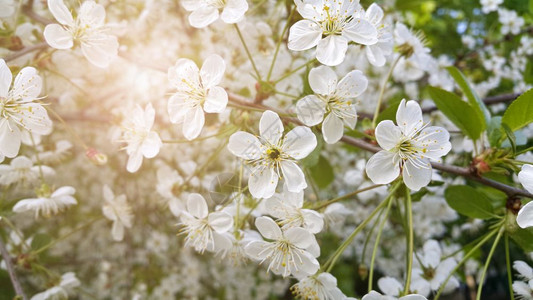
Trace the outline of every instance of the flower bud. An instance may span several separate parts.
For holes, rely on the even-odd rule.
[[[89,159],[90,161],[96,165],[102,165],[106,164],[108,159],[106,155],[93,148],[90,148],[86,150],[86,155]]]

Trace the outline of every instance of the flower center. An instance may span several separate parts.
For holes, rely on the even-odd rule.
[[[224,8],[226,4],[226,0],[207,0],[207,3],[208,5],[216,7],[218,9]]]
[[[326,14],[324,20],[320,23],[324,36],[335,35],[341,35],[344,28],[346,24],[350,22],[354,18],[351,16],[347,16],[337,11],[330,12],[330,6],[324,6],[324,11]],[[340,7],[340,2],[339,5]]]
[[[278,160],[280,158],[281,154],[281,153],[278,149],[272,148],[266,151],[268,157],[272,160]]]

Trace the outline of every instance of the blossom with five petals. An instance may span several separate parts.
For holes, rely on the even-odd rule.
[[[279,179],[283,177],[288,191],[293,192],[299,192],[306,188],[307,185],[304,174],[295,161],[305,158],[313,151],[317,144],[316,137],[308,127],[302,126],[296,127],[283,136],[284,127],[277,113],[267,110],[262,115],[259,126],[260,136],[258,137],[246,132],[240,131],[233,134],[229,139],[228,148],[230,152],[246,161],[253,166],[248,182],[249,191],[255,198],[270,198],[275,192]]]
[[[431,180],[432,172],[431,161],[437,161],[451,150],[448,131],[442,127],[432,126],[423,122],[422,111],[418,103],[412,100],[408,101],[402,100],[396,115],[397,126],[390,120],[381,121],[376,128],[375,135],[378,143],[384,150],[380,151],[371,157],[367,163],[366,172],[369,178],[376,184],[386,184],[392,182],[402,173],[403,180],[409,189],[416,190],[428,185]]]
[[[50,24],[45,27],[44,34],[45,40],[52,48],[59,49],[69,49],[73,47],[75,43],[79,43],[83,54],[89,62],[98,67],[103,68],[107,67],[117,56],[119,44],[115,36],[108,34],[109,29],[104,23],[106,14],[103,6],[91,0],[83,2],[78,12],[77,18],[74,20],[73,16],[62,0],[48,0],[48,6],[54,17],[61,24]]]
[[[243,19],[244,14],[248,9],[248,4],[246,0],[182,0],[181,2],[184,8],[188,11],[192,11],[188,18],[191,26],[198,28],[203,28],[216,21],[219,17],[224,22],[230,24],[236,23]],[[219,10],[223,10],[220,14]]]

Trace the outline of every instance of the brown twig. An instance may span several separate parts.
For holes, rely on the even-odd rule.
[[[41,43],[26,47],[4,58],[5,61],[8,62],[13,60],[24,55],[32,52],[35,51],[47,48],[48,47],[47,43],[43,42],[44,43]]]
[[[21,296],[23,300],[27,300],[27,298],[23,291],[20,283],[13,267],[12,263],[11,258],[5,246],[1,237],[0,238],[0,251],[6,266],[9,275],[13,286],[17,295],[17,296]]]
[[[533,199],[533,195],[525,190],[513,187],[490,179],[484,178],[479,176],[469,168],[438,163],[432,163],[432,167],[438,170],[448,173],[458,175],[505,192],[509,196],[521,196]],[[297,124],[302,125],[302,124],[298,119],[290,117],[283,117],[283,115],[287,115],[287,113],[281,110],[272,108],[267,106],[253,103],[245,98],[241,96],[229,92],[229,101],[236,103],[241,106],[245,106],[267,110],[271,110],[281,115],[281,118],[286,121]],[[341,140],[345,143],[367,151],[375,153],[382,149],[369,143],[364,140],[344,135]]]

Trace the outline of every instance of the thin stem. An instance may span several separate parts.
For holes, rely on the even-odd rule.
[[[370,186],[369,186],[344,195],[321,203],[318,203],[310,208],[310,209],[317,210],[321,209],[330,205],[330,204],[344,200],[344,199],[352,197],[360,193],[374,189],[383,186],[383,184],[378,184]]]
[[[182,139],[178,140],[163,140],[162,142],[166,144],[173,144],[190,143],[206,140],[211,138],[221,136],[225,134],[234,132],[235,130],[235,128],[231,127],[233,128],[230,128],[221,132],[207,136],[197,138],[193,140]]]
[[[377,254],[377,251],[383,228],[388,218],[388,215],[393,201],[389,199],[387,207],[384,213],[383,219],[381,221],[374,245],[374,248],[373,248],[371,260],[369,274],[368,292],[372,291],[374,268],[375,259]]]
[[[526,153],[530,151],[533,151],[533,147],[529,147],[529,148],[519,151],[516,153],[516,156]]]
[[[476,245],[471,249],[454,268],[449,274],[446,279],[441,285],[434,299],[434,300],[438,300],[448,282],[456,271],[460,268],[460,266],[466,262],[477,250],[495,235],[498,230],[499,229],[494,229],[489,233]]]
[[[308,63],[303,64],[296,68],[292,70],[287,73],[286,73],[281,77],[275,81],[274,80],[274,84],[276,84],[290,76],[297,72],[303,68],[307,66],[316,62],[316,59],[313,59],[307,62]]]
[[[509,237],[508,233],[506,233],[504,243],[505,241],[505,249],[506,261],[507,273],[510,296],[510,299],[513,300],[515,299],[512,285],[512,283],[513,285],[511,264],[509,246]]]
[[[372,213],[358,226],[354,230],[350,235],[340,246],[330,258],[323,266],[322,269],[327,268],[324,272],[330,272],[333,267],[338,259],[344,251],[351,243],[355,237],[361,230],[365,228],[368,223],[372,220],[374,216],[382,210],[391,200],[395,192],[400,185],[400,183],[396,183],[393,187],[388,197],[376,207]]]
[[[261,81],[261,76],[249,50],[245,41],[239,28],[237,24],[234,24],[234,26],[236,30],[244,48],[255,72],[258,80]]]
[[[411,198],[410,189],[406,187],[406,213],[408,221],[408,231],[409,229],[408,238],[408,247],[407,270],[407,276],[404,289],[403,295],[407,295],[409,293],[411,281],[412,273],[414,242],[413,217],[412,210],[412,202]]]
[[[296,11],[295,6],[291,9],[291,11],[287,19],[286,23],[278,40],[276,47],[270,67],[268,73],[266,80],[267,81],[269,81],[271,77],[277,58],[281,44],[285,35],[287,31],[291,20],[295,11]]]
[[[403,56],[401,55],[396,58],[388,72],[381,87],[378,100],[373,119],[372,123],[372,127],[375,128],[376,126],[377,119],[379,115],[382,101],[383,99],[385,89],[394,69],[399,61]]]
[[[93,224],[98,221],[103,219],[103,217],[97,217],[86,223],[76,228],[72,231],[54,240],[40,248],[32,253],[36,255],[48,249],[58,242],[59,242],[69,237],[75,233]]]
[[[12,284],[17,295],[18,296],[22,297],[22,299],[27,300],[27,298],[23,291],[19,280],[16,274],[12,263],[11,258],[7,250],[1,237],[0,238],[0,251],[6,266],[6,268],[10,277]]]
[[[481,294],[486,274],[492,257],[500,239],[506,227],[502,226],[501,227],[498,233],[489,253],[482,272],[477,292],[476,299],[476,300],[480,300],[481,298]]]

